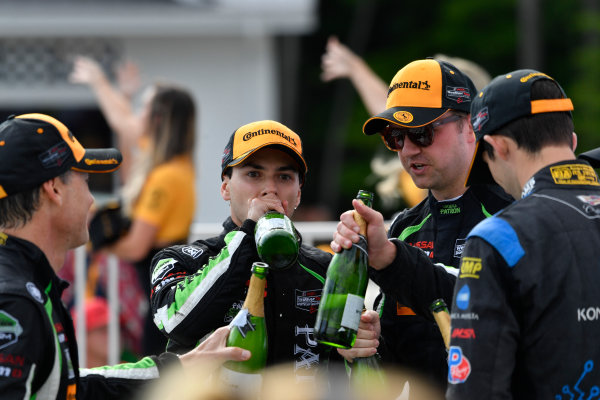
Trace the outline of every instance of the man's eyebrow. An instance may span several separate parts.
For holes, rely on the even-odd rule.
[[[251,162],[249,162],[239,166],[241,167],[239,168],[251,168],[259,170],[263,170],[266,168],[262,165],[257,163]],[[284,165],[278,168],[277,167],[277,171],[282,171],[299,172],[298,168],[294,165],[292,164],[288,164],[290,165]]]
[[[261,169],[261,170],[265,168],[262,165],[251,162],[246,162],[248,163],[242,163],[244,164],[240,165],[240,168],[246,168]]]
[[[287,166],[283,166],[279,168],[278,167],[278,171],[284,171],[299,172],[297,168],[293,165],[285,165]]]

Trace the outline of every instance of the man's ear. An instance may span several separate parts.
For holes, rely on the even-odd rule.
[[[572,148],[573,152],[575,152],[578,142],[577,134],[574,131],[572,134],[573,139],[572,140],[573,144]]]
[[[506,160],[510,154],[511,150],[511,140],[505,136],[499,135],[484,135],[483,140],[493,147],[495,156],[499,157],[504,160]]]
[[[466,127],[468,136],[468,142],[475,142],[476,140],[476,136],[472,125],[471,122],[470,114],[467,114],[466,119],[467,119],[467,123],[464,124],[464,127]]]
[[[62,204],[62,196],[63,192],[62,188],[63,182],[59,177],[55,177],[43,183],[41,187],[41,195],[47,198],[50,202],[58,205]]]
[[[229,189],[229,183],[230,179],[228,176],[224,176],[221,186],[220,190],[222,197],[225,201],[230,201],[231,197]]]

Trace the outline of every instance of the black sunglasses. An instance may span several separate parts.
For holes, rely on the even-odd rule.
[[[406,135],[410,139],[408,140],[421,147],[425,147],[429,146],[433,143],[435,130],[439,126],[462,119],[465,115],[452,114],[448,117],[420,127],[411,128],[392,126],[389,125],[385,127],[381,133],[382,140],[388,149],[398,152],[403,149]]]

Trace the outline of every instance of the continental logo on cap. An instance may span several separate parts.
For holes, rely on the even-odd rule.
[[[119,164],[119,163],[116,159],[112,158],[111,159],[103,160],[85,158],[83,162],[87,165],[112,165]]]
[[[484,107],[484,108],[480,110],[473,120],[472,123],[473,128],[475,132],[479,132],[483,126],[489,119],[488,107]]]
[[[430,90],[431,86],[427,80],[423,81],[411,81],[397,82],[390,86],[388,90],[388,97],[394,90],[399,89],[413,89],[426,90],[426,91]]]
[[[406,111],[398,111],[393,114],[393,117],[398,121],[402,123],[409,123],[413,121],[414,117],[410,112]]]
[[[291,137],[278,130],[272,129],[261,129],[257,131],[248,132],[243,135],[243,141],[248,141],[255,137],[265,135],[276,135],[284,139],[290,143],[295,147],[298,146],[294,138]]]
[[[546,74],[539,72],[533,72],[535,73],[531,73],[525,76],[520,78],[520,82],[524,83],[533,78],[539,76],[545,77],[552,80],[552,78]]]
[[[555,183],[561,185],[589,185],[600,186],[598,179],[593,168],[587,165],[575,164],[569,164],[565,165],[562,165],[551,167],[550,171]]]

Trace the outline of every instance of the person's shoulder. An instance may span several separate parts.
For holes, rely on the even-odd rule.
[[[333,255],[329,252],[318,247],[302,244],[300,248],[298,261],[301,265],[311,270],[314,270],[320,274],[325,274],[330,262]]]
[[[154,179],[167,180],[179,180],[183,178],[189,179],[190,175],[193,177],[194,171],[193,163],[188,157],[178,156],[153,168],[149,176]]]
[[[507,219],[502,218],[499,214],[485,219],[478,223],[470,232],[467,239],[477,237],[485,241],[499,253],[504,259],[508,266],[513,267],[525,254],[525,252],[515,228]]]
[[[415,221],[419,222],[429,213],[430,207],[429,200],[430,199],[426,198],[416,205],[411,208],[407,208],[395,214],[392,218],[391,226],[395,228],[401,226],[407,226],[412,225]]]
[[[477,184],[470,187],[471,193],[487,208],[489,208],[492,213],[494,213],[502,209],[508,205],[514,202],[514,198],[507,193],[497,184]]]
[[[29,292],[34,292],[39,291],[36,285],[20,273],[14,270],[24,267],[23,265],[13,264],[8,264],[0,258],[0,295],[8,294],[15,295],[23,295]]]
[[[31,321],[39,320],[41,324],[42,317],[45,313],[45,309],[46,295],[33,282],[24,280],[19,277],[15,279],[13,274],[13,279],[6,279],[0,280],[0,313],[10,314],[11,318],[17,318],[22,322],[29,321],[26,325],[37,324]]]
[[[331,253],[318,247],[313,246],[304,244],[301,244],[300,251],[306,258],[317,261],[321,263],[329,263],[330,259],[331,259],[332,255]]]
[[[475,184],[470,187],[472,191],[475,195],[483,200],[493,200],[502,201],[508,203],[512,203],[514,200],[511,195],[505,192],[499,185],[495,184]]]

